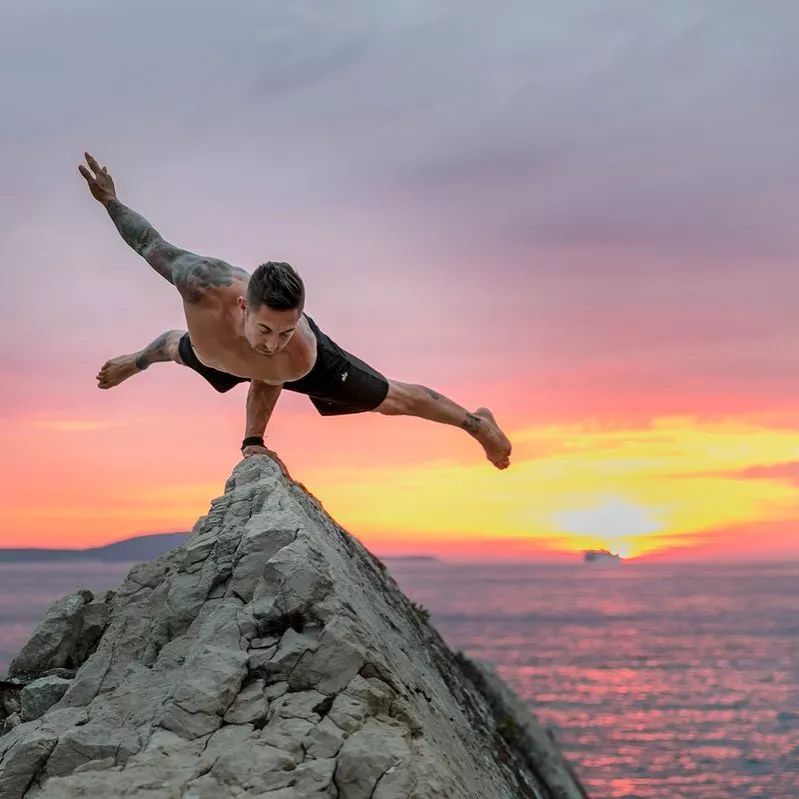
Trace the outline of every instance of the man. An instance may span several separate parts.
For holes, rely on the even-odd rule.
[[[215,258],[196,255],[166,242],[147,220],[119,202],[109,171],[86,152],[87,166],[78,166],[94,198],[104,205],[123,239],[177,289],[182,298],[188,331],[168,330],[138,352],[111,359],[97,373],[98,387],[107,390],[157,362],[173,361],[196,370],[221,393],[241,382],[250,382],[246,405],[246,427],[242,450],[244,457],[260,454],[276,455],[264,446],[263,434],[282,389],[306,393],[322,416],[372,411],[387,415],[409,415],[460,427],[481,444],[489,461],[501,470],[510,463],[511,444],[486,407],[470,412],[430,388],[389,379],[338,346],[303,312],[305,296],[303,281],[289,264],[271,261],[258,267],[252,275]]]

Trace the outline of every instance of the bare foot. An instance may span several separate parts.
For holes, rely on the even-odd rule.
[[[483,420],[474,436],[484,448],[487,458],[499,469],[505,469],[510,465],[511,443],[499,427],[491,411],[486,408],[478,408],[473,414]]]
[[[142,371],[135,363],[140,353],[136,353],[112,358],[103,365],[96,377],[98,381],[98,387],[102,389],[107,389],[117,385],[126,379]]]

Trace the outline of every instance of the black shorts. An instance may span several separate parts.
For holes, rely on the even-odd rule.
[[[320,414],[325,416],[358,413],[374,410],[382,403],[388,393],[389,385],[387,379],[380,373],[361,360],[341,348],[319,329],[313,319],[305,315],[317,339],[317,359],[311,372],[299,380],[283,383],[284,389],[308,395]],[[178,349],[181,362],[203,376],[218,392],[226,392],[241,382],[249,382],[250,378],[232,375],[205,365],[197,358],[187,331],[180,340]]]

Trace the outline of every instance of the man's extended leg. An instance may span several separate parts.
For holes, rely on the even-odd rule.
[[[472,413],[448,398],[433,390],[424,386],[389,380],[389,391],[384,401],[374,410],[385,415],[410,415],[463,428],[484,447],[487,458],[498,468],[503,469],[508,467],[511,451],[511,443],[499,427],[491,412],[486,408],[480,408]]]
[[[162,334],[140,351],[135,353],[120,356],[111,359],[104,364],[97,375],[98,387],[104,389],[110,388],[117,385],[126,379],[144,370],[153,363],[173,361],[182,365],[178,350],[178,344],[185,331],[181,330],[171,330]]]

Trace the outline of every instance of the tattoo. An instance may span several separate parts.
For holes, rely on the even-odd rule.
[[[178,340],[184,331],[176,330],[164,332],[147,346],[137,357],[134,364],[141,370],[143,370],[153,363],[173,360],[167,349],[167,346],[171,338],[177,336]]]
[[[441,399],[441,395],[429,388],[425,387],[425,390],[429,395],[431,397],[435,400],[437,400]]]
[[[246,271],[232,266],[219,259],[202,257],[175,246],[164,240],[158,231],[142,216],[114,199],[107,203],[106,207],[122,238],[162,276],[177,287],[184,299],[190,303],[197,303],[208,288],[230,286],[235,278],[246,280],[249,276]]]
[[[468,413],[465,419],[461,424],[461,427],[471,434],[473,435],[478,432],[482,419],[474,414]]]
[[[221,260],[213,258],[207,258],[187,253],[176,263],[173,271],[174,281],[176,286],[185,300],[190,303],[197,303],[208,288],[229,287],[233,282],[234,278],[246,279],[247,273],[243,270],[236,268]]]
[[[125,206],[116,199],[107,202],[106,209],[123,239],[127,244],[152,265],[155,270],[169,281],[173,283],[171,264],[169,259],[155,257],[159,244],[166,244],[156,229],[141,215]]]

